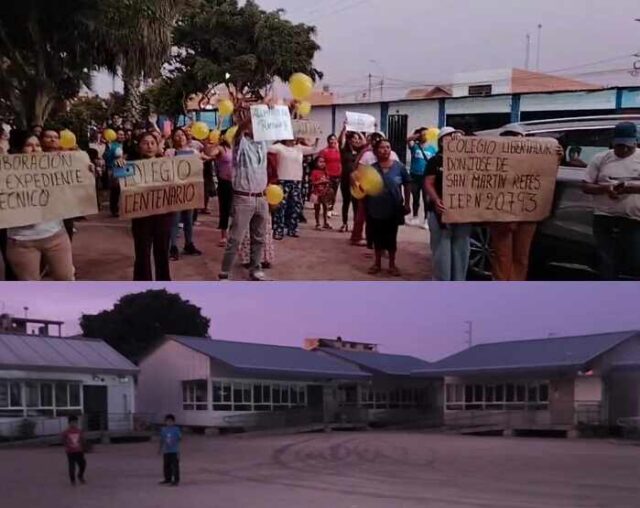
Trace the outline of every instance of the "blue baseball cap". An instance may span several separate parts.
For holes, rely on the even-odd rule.
[[[614,129],[613,140],[613,146],[620,145],[632,146],[634,147],[638,145],[638,130],[636,124],[632,122],[621,122],[616,125]]]

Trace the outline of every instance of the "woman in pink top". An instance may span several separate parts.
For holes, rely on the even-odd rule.
[[[219,204],[219,223],[220,237],[219,246],[223,247],[226,246],[233,195],[232,181],[233,175],[233,151],[223,134],[220,138],[219,144],[210,146],[207,150],[207,155],[213,158],[215,165],[215,170],[218,182],[217,192]]]

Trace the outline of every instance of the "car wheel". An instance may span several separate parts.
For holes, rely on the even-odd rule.
[[[488,228],[480,226],[474,226],[471,233],[470,240],[470,249],[469,274],[471,279],[492,280],[491,263],[491,256],[490,233]]]

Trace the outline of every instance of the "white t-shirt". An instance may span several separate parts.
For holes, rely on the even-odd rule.
[[[48,221],[33,225],[13,228],[9,228],[7,234],[8,238],[20,241],[41,240],[52,236],[62,230],[64,226],[62,221],[56,220],[54,221]]]
[[[300,145],[289,147],[278,143],[269,147],[269,152],[278,154],[278,164],[277,171],[279,180],[300,181],[303,179],[303,157],[306,155],[312,155],[317,151],[315,147],[308,147]]]
[[[629,181],[631,185],[640,185],[640,150],[636,150],[634,154],[624,159],[618,158],[612,149],[596,155],[589,164],[586,171],[586,181],[590,183],[607,184],[614,184],[624,181]],[[594,201],[595,214],[625,217],[640,220],[640,194],[621,195],[617,200],[612,199],[607,195],[594,195]]]
[[[372,150],[367,150],[360,159],[359,164],[365,166],[370,166],[377,163],[377,158]],[[395,161],[400,161],[395,151],[391,151],[391,159]]]

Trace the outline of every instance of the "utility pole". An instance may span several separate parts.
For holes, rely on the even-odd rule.
[[[537,49],[536,66],[536,70],[540,72],[541,45],[541,41],[542,31],[543,26],[542,24],[538,24],[538,34]]]
[[[28,318],[28,315],[29,307],[25,306],[24,308],[23,306],[25,320],[26,319]]]
[[[383,101],[384,99],[384,77],[381,78],[380,87],[380,100]]]
[[[372,100],[372,75],[370,72],[368,76],[369,81],[368,96],[368,101],[371,102]]]
[[[466,331],[467,337],[467,343],[469,349],[473,346],[473,321],[464,321],[467,325],[467,333]]]
[[[526,37],[526,48],[525,65],[525,69],[528,70],[530,69],[531,44],[531,34],[527,32]]]

